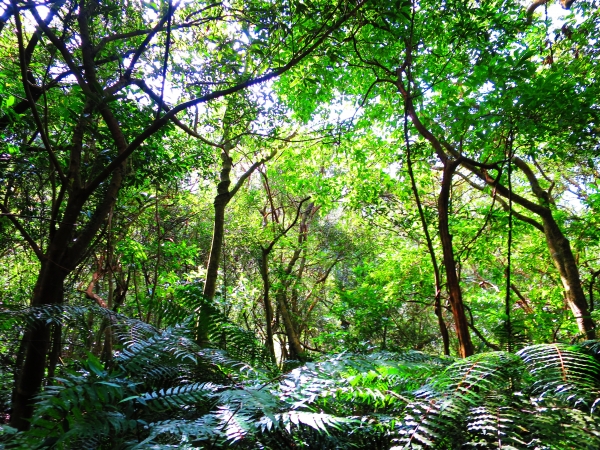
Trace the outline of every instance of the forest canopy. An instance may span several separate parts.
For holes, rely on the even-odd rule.
[[[114,449],[161,448],[513,448],[563,449],[600,447],[600,343],[596,329],[600,283],[600,155],[599,16],[597,0],[523,3],[514,0],[448,1],[255,0],[218,2],[163,0],[5,0],[0,3],[0,439],[0,448]]]

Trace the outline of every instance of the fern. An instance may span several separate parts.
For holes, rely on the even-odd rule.
[[[576,347],[558,344],[528,346],[514,354],[507,352],[484,353],[462,360],[435,357],[419,352],[333,355],[282,374],[260,365],[260,359],[244,349],[245,360],[222,348],[200,348],[194,341],[190,329],[194,329],[191,319],[161,330],[116,314],[111,321],[119,345],[110,369],[91,354],[77,371],[65,371],[38,396],[32,429],[24,434],[5,428],[5,448],[119,449],[192,448],[286,449],[293,448],[345,449],[353,448],[376,449],[402,448],[443,449],[465,448],[544,449],[599,448],[600,367],[598,342],[590,341]],[[52,307],[4,314],[12,319],[31,325],[43,321],[64,324],[76,322],[85,314],[110,314],[98,308]],[[226,339],[246,333],[216,314],[211,336],[226,333]],[[253,343],[249,336],[240,338]]]
[[[552,344],[526,347],[515,355],[501,352],[478,355],[455,363],[429,384],[415,392],[415,400],[407,405],[404,420],[397,425],[397,448],[454,448],[458,446],[478,448],[597,448],[600,443],[600,427],[594,417],[600,386],[600,366],[593,357],[582,352],[581,348]]]
[[[209,337],[211,346],[227,351],[231,358],[250,363],[253,367],[259,367],[272,373],[278,372],[272,363],[264,345],[258,340],[253,332],[244,329],[230,321],[225,315],[215,307],[215,301],[207,301],[202,294],[202,285],[197,283],[188,283],[179,286],[176,292],[174,301],[161,303],[163,309],[160,313],[163,317],[163,321],[171,325],[179,325],[186,322],[190,324],[195,323],[190,320],[190,311],[199,312],[201,306],[207,304],[211,312],[208,325]]]

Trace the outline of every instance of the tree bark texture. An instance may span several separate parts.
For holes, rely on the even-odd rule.
[[[30,426],[29,420],[32,416],[33,410],[34,397],[39,393],[45,373],[47,357],[50,346],[51,326],[39,320],[25,332],[21,345],[24,353],[23,367],[17,368],[18,376],[13,394],[13,400],[10,426],[20,430],[27,430]],[[34,291],[32,306],[53,305],[63,304],[64,292],[63,284],[68,271],[47,259],[42,265]]]
[[[510,193],[508,189],[486,173],[468,164],[463,164],[482,180],[494,187],[499,194],[506,198],[510,195],[514,202],[540,217],[542,224],[535,227],[544,232],[548,248],[553,262],[559,273],[565,291],[567,302],[575,318],[579,331],[589,339],[596,339],[595,324],[588,309],[588,305],[582,285],[578,267],[569,241],[560,228],[554,217],[550,206],[552,202],[549,192],[541,188],[538,179],[526,162],[517,157],[513,157],[512,162],[526,175],[532,192],[538,200],[538,202],[531,201],[515,193]]]
[[[559,273],[566,294],[567,302],[574,316],[578,326],[579,331],[588,339],[592,340],[596,338],[595,328],[595,324],[588,309],[588,305],[582,285],[578,268],[569,241],[565,236],[549,211],[547,216],[542,218],[547,245],[551,255],[553,262]]]
[[[549,193],[543,190],[533,172],[525,162],[516,156],[512,158],[513,163],[526,175],[533,193],[538,199],[537,203],[513,192],[482,169],[487,164],[479,164],[462,156],[459,152],[449,144],[438,140],[423,124],[420,120],[413,105],[412,99],[399,76],[397,86],[403,97],[406,110],[419,134],[429,141],[440,159],[446,165],[449,155],[460,161],[462,165],[495,189],[502,197],[507,198],[511,197],[513,202],[520,205],[541,218],[543,225],[535,227],[543,230],[552,260],[559,271],[569,306],[575,318],[580,332],[590,339],[595,339],[595,325],[589,312],[578,269],[573,253],[568,240],[564,235],[553,216],[550,206],[551,201]],[[536,221],[525,220],[529,223]],[[520,218],[518,214],[514,216]]]
[[[268,258],[271,247],[266,249],[262,248],[261,255],[260,271],[263,284],[263,304],[265,312],[266,343],[267,350],[273,362],[276,361],[274,348],[273,329],[273,317],[274,319],[273,309],[269,295],[270,287],[268,263]]]
[[[298,241],[298,245],[286,267],[283,271],[280,286],[276,294],[277,302],[285,330],[288,342],[289,354],[290,359],[305,362],[304,350],[301,344],[299,336],[299,328],[297,318],[293,316],[298,313],[294,297],[298,295],[293,292],[290,301],[288,301],[288,291],[292,283],[298,283],[301,279],[303,274],[304,266],[302,255],[304,250],[304,245],[307,239],[308,233],[308,223],[316,210],[313,203],[310,203],[307,208],[301,215],[302,218],[299,225]],[[295,265],[299,260],[301,264],[296,275],[292,276]]]
[[[225,151],[221,153],[222,165],[220,175],[220,181],[217,187],[217,195],[214,201],[214,221],[213,234],[205,284],[203,294],[207,300],[212,300],[216,292],[216,286],[224,236],[225,209],[231,198],[229,187],[231,185],[230,174],[232,167],[232,160]]]
[[[446,270],[447,286],[459,344],[459,353],[461,357],[467,357],[472,355],[474,351],[470,335],[460,286],[456,270],[456,265],[453,252],[452,237],[449,230],[449,207],[450,193],[453,174],[458,164],[456,161],[446,160],[444,164],[444,170],[441,190],[438,199],[439,229],[442,246],[444,266]]]
[[[76,224],[82,208],[91,194],[82,189],[77,179],[73,184],[59,228],[55,230],[52,222],[51,240],[46,252],[40,255],[41,265],[31,303],[32,307],[63,304],[64,295],[64,280],[75,268],[89,247],[116,200],[123,179],[124,165],[121,165],[114,173],[105,193],[97,206],[89,222],[79,231]],[[29,430],[33,409],[34,397],[40,391],[45,373],[47,357],[50,346],[50,325],[38,322],[25,333],[21,344],[24,349],[24,359],[22,367],[16,369],[19,374],[14,390],[10,425],[19,430]],[[73,165],[77,166],[78,159],[76,156]],[[70,177],[76,177],[74,172]]]

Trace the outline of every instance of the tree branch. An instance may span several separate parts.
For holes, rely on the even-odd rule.
[[[161,117],[155,120],[131,142],[125,151],[117,156],[112,162],[108,164],[94,180],[89,185],[88,189],[95,190],[99,184],[107,178],[114,169],[124,161],[151,136],[161,129],[165,124],[179,113],[193,106],[208,102],[240,91],[255,85],[257,85],[275,78],[288,71],[299,63],[320,46],[331,33],[343,25],[349,18],[353,16],[362,8],[366,0],[358,1],[357,6],[344,15],[330,27],[310,45],[309,45],[300,53],[283,66],[272,70],[261,76],[241,82],[229,88],[213,92],[204,96],[193,99],[183,103],[175,107]]]
[[[220,148],[222,146],[215,143],[203,137],[183,123],[178,118],[174,116],[171,120],[177,126],[189,135],[212,147]],[[131,79],[130,83],[136,86],[152,99],[157,105],[160,104],[160,98],[157,94],[153,92],[144,80],[135,79]],[[168,113],[171,109],[163,103],[161,108]]]
[[[22,26],[19,13],[14,16],[15,21],[19,51],[19,62],[23,87],[26,94],[27,100],[30,105],[35,123],[51,162],[55,169],[62,183],[66,185],[66,179],[59,162],[54,153],[46,131],[43,125],[36,106],[36,102],[33,96],[30,85],[28,73],[29,61],[34,47],[37,40],[32,38],[26,50],[24,46],[22,30]],[[54,14],[52,9],[47,18],[51,20]],[[12,0],[13,8],[17,9],[15,0]]]
[[[262,249],[268,254],[271,251],[280,238],[286,235],[289,231],[297,222],[300,216],[301,212],[301,208],[304,202],[308,201],[312,197],[308,196],[300,201],[297,208],[295,217],[291,224],[279,233],[279,235],[272,240],[268,247]]]
[[[234,196],[244,183],[247,178],[260,166],[266,162],[270,160],[277,154],[277,150],[273,150],[270,155],[263,158],[259,161],[252,164],[250,168],[244,172],[244,174],[240,176],[233,189],[229,193],[230,198]]]
[[[512,212],[513,216],[525,223],[529,224],[537,229],[542,232],[544,232],[543,225],[531,218],[517,211],[513,207]],[[485,192],[485,186],[481,186],[471,180],[466,176],[459,172],[456,173],[470,185],[476,189]],[[508,213],[511,209],[506,201],[500,197],[496,196],[496,200],[502,207]],[[513,192],[513,200],[515,194]]]
[[[31,236],[17,219],[15,215],[11,213],[3,204],[0,204],[1,215],[6,217],[10,220],[20,233],[25,240],[29,245],[35,254],[38,260],[42,261],[44,258],[43,252]]]

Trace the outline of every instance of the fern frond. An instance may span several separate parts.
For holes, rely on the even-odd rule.
[[[187,405],[191,405],[209,400],[217,390],[223,387],[209,383],[195,383],[193,384],[183,385],[151,392],[147,392],[137,397],[136,401],[147,407],[151,411],[159,411],[178,410]]]
[[[224,435],[220,430],[218,418],[213,414],[208,414],[194,420],[175,419],[149,423],[145,428],[150,431],[149,436],[141,442],[135,443],[131,443],[131,450],[153,448],[186,448],[197,447],[204,442],[211,442],[215,444],[224,440]],[[164,444],[168,440],[172,440],[175,444]],[[162,440],[162,444],[158,442]]]
[[[563,344],[544,344],[527,347],[517,353],[524,361],[527,369],[533,380],[532,388],[532,394],[538,395],[539,401],[552,398],[556,398],[574,406],[583,405],[591,407],[600,396],[600,388],[598,380],[600,375],[600,363],[593,357],[583,352],[576,347]]]

